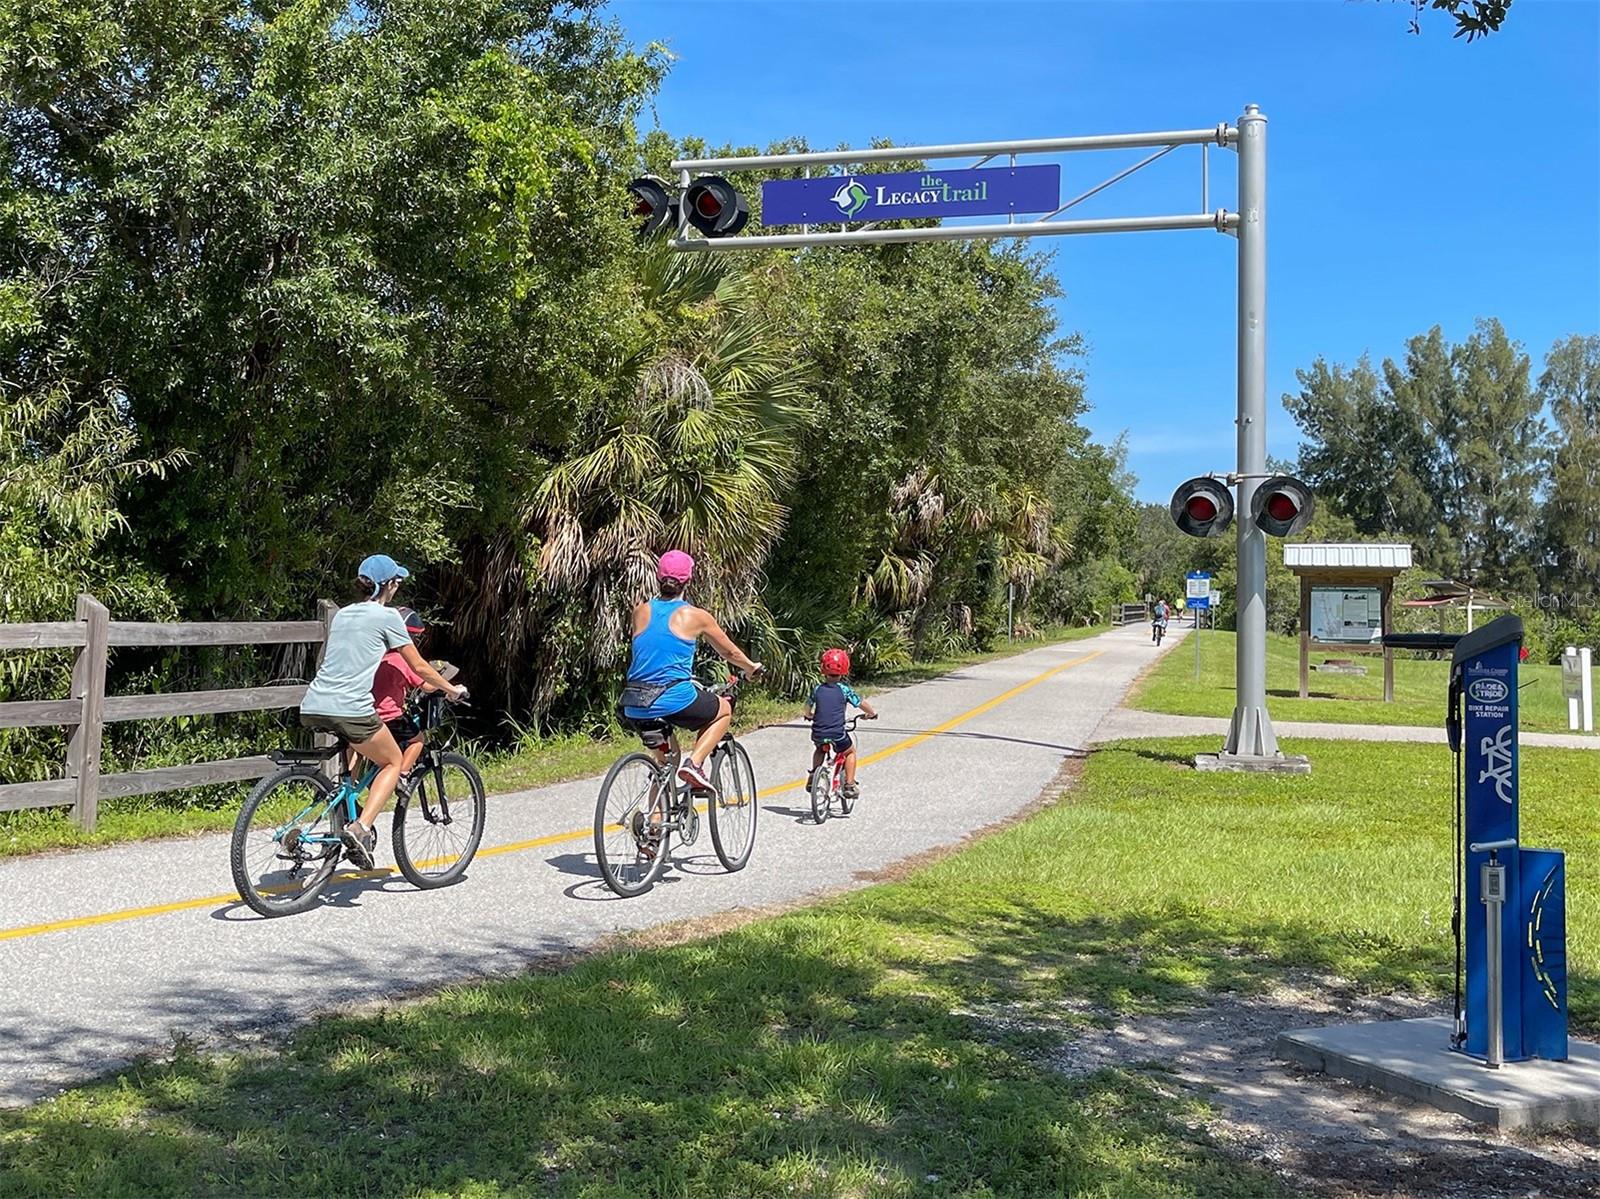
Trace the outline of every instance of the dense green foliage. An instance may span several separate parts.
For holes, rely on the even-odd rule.
[[[347,598],[356,561],[380,549],[419,569],[408,595],[440,623],[430,650],[461,662],[485,710],[540,728],[605,711],[624,660],[626,610],[649,586],[652,554],[681,544],[708,564],[697,594],[793,689],[824,639],[848,642],[868,671],[993,640],[1013,588],[1019,621],[1090,618],[1102,605],[1060,578],[1109,576],[1127,491],[1115,454],[1087,442],[1072,339],[1055,330],[1046,261],[1012,247],[951,244],[709,260],[638,247],[627,223],[626,180],[677,147],[659,130],[641,140],[634,124],[665,72],[664,52],[631,47],[593,0],[186,0],[152,7],[105,0],[0,0],[0,502],[6,514],[0,619],[67,617],[79,589],[97,590],[120,617],[307,618],[317,597]],[[114,659],[119,684],[175,687],[304,675],[305,656],[211,653]],[[62,662],[42,659],[41,673],[15,667],[2,686],[9,695],[60,695]]]
[[[1600,468],[1594,460],[1600,437],[1600,335],[1567,337],[1552,347],[1536,382],[1529,358],[1496,321],[1484,320],[1466,341],[1450,346],[1438,328],[1408,341],[1404,362],[1385,360],[1378,371],[1364,357],[1352,369],[1320,360],[1299,373],[1300,392],[1283,397],[1303,436],[1298,471],[1316,489],[1321,505],[1346,519],[1354,536],[1410,541],[1425,573],[1465,580],[1512,602],[1533,627],[1541,656],[1557,652],[1564,641],[1600,637],[1600,562],[1593,515],[1600,496]]]

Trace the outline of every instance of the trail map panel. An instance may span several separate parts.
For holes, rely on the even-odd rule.
[[[1310,634],[1313,641],[1324,643],[1378,644],[1382,636],[1382,592],[1377,587],[1312,587],[1310,598]]]

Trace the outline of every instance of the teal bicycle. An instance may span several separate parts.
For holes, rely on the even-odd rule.
[[[333,745],[309,750],[277,750],[268,755],[279,768],[260,781],[243,804],[233,832],[230,859],[234,883],[245,902],[263,917],[290,915],[311,908],[343,858],[342,830],[360,814],[361,802],[378,770],[365,762],[359,778],[350,771],[346,742]],[[446,702],[440,695],[423,695],[411,709],[428,742],[422,758],[396,791],[392,817],[392,841],[396,867],[412,885],[429,890],[461,879],[481,843],[485,820],[485,787],[477,770],[466,757],[448,750]],[[328,777],[322,764],[337,757],[342,766],[337,781]]]

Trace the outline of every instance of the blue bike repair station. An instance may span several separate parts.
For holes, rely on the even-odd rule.
[[[1454,999],[1450,1017],[1416,1016],[1289,1030],[1277,1037],[1276,1055],[1311,1069],[1438,1107],[1503,1130],[1567,1124],[1600,1125],[1600,1044],[1568,1037],[1565,857],[1560,850],[1524,847],[1520,830],[1519,671],[1525,629],[1519,616],[1506,615],[1468,634],[1387,633],[1383,646],[1451,655],[1445,727],[1453,764],[1452,930],[1456,949]]]
[[[1457,946],[1455,1021],[1451,1047],[1493,1065],[1537,1058],[1564,1062],[1568,1054],[1564,853],[1558,850],[1527,848],[1521,843],[1518,732],[1518,670],[1523,639],[1522,619],[1508,614],[1459,639],[1453,646],[1446,730],[1456,762],[1456,871],[1452,920]]]

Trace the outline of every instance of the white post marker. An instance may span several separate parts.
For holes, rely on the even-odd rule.
[[[1591,734],[1594,730],[1592,677],[1592,650],[1588,647],[1582,647],[1579,652],[1581,674],[1580,679],[1581,688],[1582,730]]]
[[[1563,689],[1568,705],[1569,729],[1593,733],[1592,656],[1591,648],[1567,646],[1562,659],[1562,677]]]

